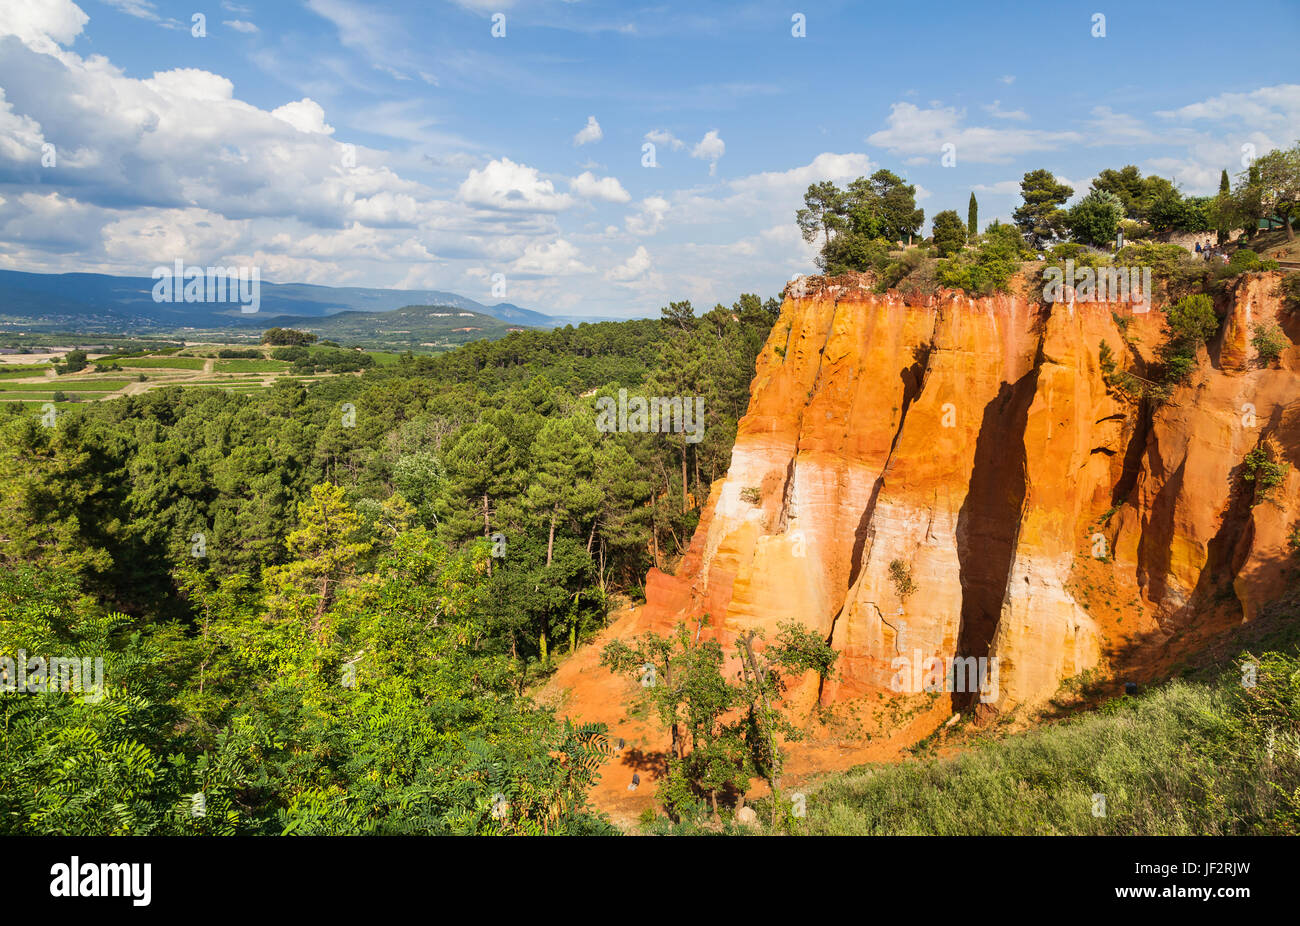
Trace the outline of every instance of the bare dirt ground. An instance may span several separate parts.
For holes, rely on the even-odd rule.
[[[623,829],[631,829],[644,809],[654,806],[657,782],[665,773],[671,737],[654,716],[640,704],[635,680],[615,674],[599,664],[601,650],[612,639],[626,639],[639,633],[633,608],[613,613],[610,625],[594,639],[563,660],[556,671],[534,694],[539,702],[554,707],[558,716],[569,716],[576,721],[605,722],[614,746],[621,739],[625,745],[601,768],[601,776],[589,794],[593,803]],[[868,717],[846,723],[809,723],[807,738],[788,750],[788,760],[778,785],[787,792],[816,776],[864,764],[900,759],[907,747],[928,735],[948,719],[951,710],[947,698],[940,698],[885,730]],[[757,782],[747,797],[761,797],[769,792],[765,785]],[[639,776],[639,783],[629,791],[634,774]],[[868,716],[877,706],[863,705]]]

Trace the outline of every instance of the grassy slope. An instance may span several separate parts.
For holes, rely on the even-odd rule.
[[[702,818],[673,825],[661,816],[637,828],[642,833],[672,835],[740,834],[867,835],[1300,835],[1300,586],[1288,598],[1273,604],[1255,621],[1199,654],[1203,667],[1132,697],[1115,697],[1095,711],[1083,712],[1029,731],[1007,735],[996,725],[978,732],[976,741],[951,755],[860,767],[785,791],[775,823],[768,797],[751,802],[761,822],[758,831],[735,824],[728,813],[716,824]],[[797,819],[792,811],[794,795],[803,793],[806,816]],[[1254,686],[1243,685],[1243,665],[1256,664]],[[914,750],[923,756],[933,744],[923,742]],[[963,725],[952,728],[959,735],[970,733]]]
[[[1251,640],[1240,641],[1236,657],[1133,697],[1116,698],[1100,708],[1030,732],[989,740],[956,755],[855,770],[829,777],[806,794],[807,818],[785,821],[794,831],[815,834],[1102,834],[1125,835],[1300,834],[1300,592],[1262,616]],[[1242,663],[1252,659],[1258,663],[1255,687],[1244,686]],[[1093,814],[1096,794],[1105,795],[1105,816]]]

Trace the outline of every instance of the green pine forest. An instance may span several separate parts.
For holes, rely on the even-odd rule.
[[[0,697],[0,834],[574,834],[615,832],[586,802],[586,790],[613,749],[604,730],[538,708],[528,692],[567,653],[602,627],[616,599],[636,600],[650,565],[671,566],[688,545],[711,481],[724,475],[754,366],[779,305],[747,295],[697,316],[690,303],[673,303],[659,319],[529,331],[305,385],[285,380],[256,395],[181,386],[60,410],[53,427],[13,404],[0,412],[0,652],[103,658],[106,694],[98,701],[70,693]],[[593,427],[595,401],[623,389],[642,395],[704,396],[705,426],[698,444],[681,434],[600,433]]]

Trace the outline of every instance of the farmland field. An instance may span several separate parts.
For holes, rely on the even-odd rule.
[[[272,360],[242,359],[221,359],[216,361],[215,368],[216,372],[233,373],[258,373],[281,372],[288,369],[289,364],[283,361]]]
[[[0,392],[43,392],[62,391],[66,393],[75,391],[90,392],[111,392],[119,390],[127,384],[127,380],[77,380],[73,381],[57,379],[52,379],[42,383],[0,383]]]
[[[203,369],[206,361],[201,358],[175,357],[146,357],[144,358],[131,358],[114,361],[124,367],[150,369],[171,369],[199,371]]]

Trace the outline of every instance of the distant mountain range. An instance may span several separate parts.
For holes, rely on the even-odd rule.
[[[260,323],[266,327],[294,327],[347,346],[384,349],[436,350],[448,349],[473,340],[503,337],[512,330],[521,330],[528,326],[509,323],[488,315],[449,305],[412,305],[384,312],[348,311],[325,317],[279,316],[266,318]]]
[[[489,306],[450,291],[407,290],[261,282],[259,312],[242,313],[237,300],[221,303],[155,302],[152,295],[156,280],[150,277],[125,277],[88,273],[45,274],[0,270],[0,331],[75,331],[129,334],[184,330],[252,330],[274,326],[291,327],[298,321],[302,327],[325,332],[317,320],[338,317],[342,312],[352,316],[341,324],[353,337],[364,338],[367,326],[364,314],[377,315],[408,307],[457,309],[507,323],[482,336],[500,336],[508,326],[544,328],[616,319],[600,317],[553,316],[504,302]],[[385,319],[378,327],[390,329],[403,327],[395,320]]]

